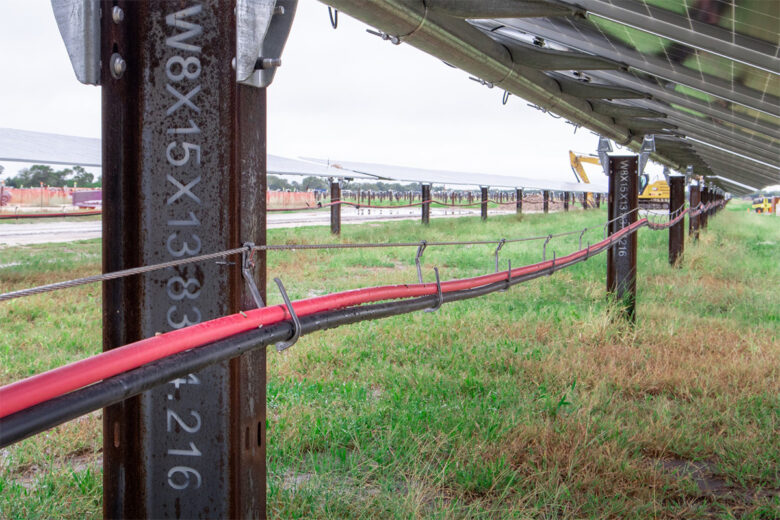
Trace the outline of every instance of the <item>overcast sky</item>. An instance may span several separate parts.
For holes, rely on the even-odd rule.
[[[310,157],[404,165],[425,168],[518,175],[526,177],[573,181],[567,151],[594,152],[598,138],[583,128],[574,133],[572,126],[527,106],[524,100],[511,96],[507,106],[501,106],[502,90],[488,88],[470,80],[465,72],[448,67],[440,61],[406,44],[395,46],[365,32],[367,25],[341,14],[338,30],[331,29],[326,6],[315,0],[300,0],[292,32],[283,56],[283,64],[268,92],[268,153],[293,157]],[[81,85],[75,78],[48,0],[0,0],[0,127],[92,137],[100,137],[100,87]],[[16,172],[23,164],[4,163],[6,174]]]

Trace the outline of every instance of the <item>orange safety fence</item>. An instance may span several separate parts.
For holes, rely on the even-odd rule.
[[[295,192],[267,191],[267,205],[268,209],[290,209],[304,207],[317,207],[314,192]]]
[[[92,189],[86,188],[61,187],[15,188],[3,186],[0,189],[2,201],[2,205],[48,206],[53,206],[68,205],[72,204],[72,193],[78,191],[93,191]]]

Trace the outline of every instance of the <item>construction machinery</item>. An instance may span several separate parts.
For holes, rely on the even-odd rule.
[[[573,173],[578,182],[583,183],[590,184],[590,181],[584,168],[583,163],[599,165],[600,163],[598,156],[583,154],[578,154],[569,150],[570,161]],[[586,209],[595,207],[595,202],[593,193],[589,192],[585,192],[583,204]]]
[[[670,193],[668,181],[669,174],[668,167],[663,169],[664,180],[658,180],[650,183],[648,174],[642,173],[640,176],[639,195],[638,199],[640,208],[645,209],[669,209],[669,203]],[[599,157],[595,155],[585,154],[579,154],[569,150],[570,161],[573,172],[579,182],[590,183],[582,163],[601,165]],[[594,207],[593,198],[593,193],[586,193],[586,202],[589,207]]]
[[[640,182],[638,202],[641,209],[669,209],[670,197],[670,191],[668,182],[669,174],[668,168],[664,167],[663,172],[665,180],[660,180],[650,183],[648,174],[642,173],[640,176]]]
[[[773,197],[759,197],[752,200],[752,209],[757,213],[772,213],[773,209]]]

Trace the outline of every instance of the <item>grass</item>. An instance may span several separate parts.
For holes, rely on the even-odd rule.
[[[630,327],[615,318],[615,308],[604,296],[605,256],[489,297],[446,305],[435,314],[419,313],[349,326],[304,337],[289,352],[268,354],[268,499],[270,518],[777,518],[780,514],[780,424],[780,304],[776,293],[780,282],[780,227],[774,218],[747,213],[744,206],[734,203],[713,219],[697,245],[688,242],[680,269],[667,265],[667,232],[639,231],[638,325]],[[100,517],[100,421],[97,413],[5,449],[0,456],[0,518]],[[3,384],[100,350],[100,287],[91,286],[0,304],[0,380]],[[292,299],[343,289],[416,280],[413,249],[269,253],[269,276],[281,276]],[[434,219],[427,230],[412,221],[343,226],[342,242],[471,239],[542,235],[594,224],[584,242],[600,239],[603,210],[563,214],[491,217],[486,224],[476,218]],[[78,243],[0,249],[0,264],[21,263],[0,269],[0,292],[99,271],[99,241]],[[444,279],[481,274],[493,269],[493,245],[456,248],[428,248],[423,258],[425,280],[432,280],[432,266],[438,266]],[[269,243],[327,242],[333,240],[322,227],[269,230]],[[506,244],[500,254],[517,266],[541,259],[541,243]],[[562,254],[577,247],[578,236],[552,241],[547,252]],[[281,303],[279,295],[269,287],[270,303]]]

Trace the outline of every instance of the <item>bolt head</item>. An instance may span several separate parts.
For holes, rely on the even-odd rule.
[[[112,9],[112,19],[115,24],[118,24],[124,20],[124,12],[120,7],[116,6],[115,5]]]
[[[126,62],[118,53],[114,53],[111,57],[110,62],[110,71],[113,77],[117,79],[121,78],[126,70],[127,66]]]

